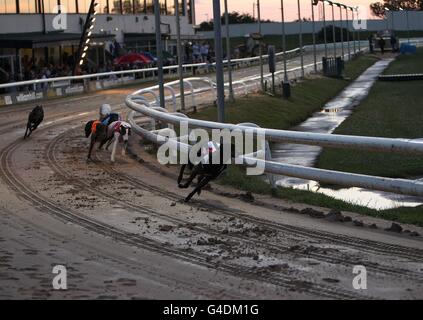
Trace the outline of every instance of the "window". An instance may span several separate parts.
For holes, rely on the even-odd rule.
[[[167,1],[169,0],[159,0],[160,13],[163,15],[166,15],[167,13]]]
[[[145,4],[145,0],[133,0],[134,6],[134,13],[145,13],[145,8],[146,8]]]
[[[166,11],[167,15],[174,15],[175,13],[175,11],[174,0],[167,0],[166,3]]]
[[[154,13],[154,5],[153,0],[146,0],[146,12],[147,14],[151,14]]]
[[[96,0],[96,4],[97,2],[98,4],[96,8],[96,11],[100,14],[107,14],[109,11],[108,5],[108,1],[106,0]],[[108,0],[110,1],[112,0]]]
[[[63,12],[70,13],[76,13],[76,1],[74,0],[60,0],[60,4],[61,4]],[[65,8],[63,8],[64,5]]]
[[[110,0],[108,1],[112,3],[112,5],[110,13],[115,14],[122,14],[121,0]]]
[[[124,15],[125,14],[132,14],[133,12],[133,4],[132,0],[122,0],[122,6]]]
[[[88,13],[88,12],[90,5],[90,1],[86,0],[77,0],[78,6],[78,13]]]
[[[14,0],[0,0],[0,13],[17,13],[16,6],[16,1]]]
[[[193,1],[195,0],[187,0],[187,14],[188,16],[189,24],[193,24],[195,23],[194,18],[195,20],[195,12],[193,12],[195,9]]]
[[[19,0],[19,12],[22,13],[37,13],[38,5],[38,0]]]

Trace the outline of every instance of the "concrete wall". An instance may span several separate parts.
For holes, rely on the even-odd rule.
[[[96,18],[94,33],[101,33],[101,30],[106,33],[116,34],[115,35],[118,42],[123,42],[123,33],[155,33],[154,19],[154,15],[104,15],[98,14]],[[6,15],[0,15],[0,33],[18,33],[41,32],[43,27],[42,22],[42,16],[38,14],[8,14]],[[80,18],[85,19],[86,15],[72,14],[67,14],[67,27],[64,32],[71,33],[80,33],[83,27],[80,23]],[[181,16],[181,31],[182,35],[193,36],[194,32],[193,27],[189,23],[188,16]],[[170,24],[171,35],[176,37],[176,20],[174,16],[162,16],[161,20],[163,24]],[[56,15],[48,14],[46,20],[47,31],[54,31],[52,21]],[[107,17],[113,18],[111,21],[107,21]]]
[[[367,20],[367,30],[373,31],[377,31],[389,28],[390,30],[392,27],[392,21],[394,21],[395,30],[403,31],[407,31],[407,14],[403,10],[402,12],[388,13],[388,19],[372,20]],[[242,37],[248,34],[253,33],[258,31],[257,24],[239,24],[237,25],[230,25],[230,33],[231,37]],[[423,31],[423,11],[413,12],[409,11],[409,24],[410,30],[419,30]],[[262,25],[263,35],[280,35],[282,27],[280,23],[264,23]],[[285,30],[287,34],[299,34],[299,23],[295,22],[290,22],[285,24]],[[312,22],[302,22],[302,28],[304,33],[312,33]],[[202,35],[207,39],[215,38],[213,32],[198,32]],[[323,21],[316,21],[316,32],[322,29],[323,25]],[[354,30],[351,20],[349,23],[349,29]],[[336,26],[340,26],[340,21],[335,21]],[[327,25],[332,25],[332,21],[327,21]],[[346,27],[346,22],[343,20],[343,26]]]

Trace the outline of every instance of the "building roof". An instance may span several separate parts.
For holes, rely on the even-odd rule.
[[[35,32],[33,33],[16,33],[0,34],[0,48],[36,48],[49,47],[63,45],[78,45],[82,34],[75,33],[51,32],[44,34],[40,32]],[[114,35],[110,34],[94,34],[90,37],[94,40],[98,42],[110,40],[114,38]]]

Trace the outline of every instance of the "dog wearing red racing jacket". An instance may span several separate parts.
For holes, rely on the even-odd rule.
[[[106,149],[107,151],[109,147],[113,143],[111,158],[111,162],[115,162],[115,157],[117,146],[119,142],[123,143],[122,156],[126,155],[125,154],[132,128],[130,124],[126,122],[122,121],[115,121],[108,126],[107,134],[107,138],[104,140],[100,146],[100,150],[107,142]]]

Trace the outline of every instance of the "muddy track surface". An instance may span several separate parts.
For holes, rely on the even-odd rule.
[[[153,298],[260,298],[357,299],[391,298],[414,299],[423,298],[423,238],[340,224],[293,213],[288,208],[304,206],[258,196],[251,201],[235,191],[214,185],[189,205],[182,202],[186,192],[178,189],[175,182],[176,168],[162,168],[140,146],[137,136],[130,142],[143,161],[119,155],[117,163],[111,165],[108,151],[96,151],[94,162],[86,163],[87,142],[83,137],[83,124],[89,119],[95,117],[100,98],[73,100],[72,110],[65,104],[53,102],[47,108],[46,122],[27,140],[20,139],[28,108],[13,112],[0,129],[0,192],[1,229],[0,272],[0,298],[120,299]],[[69,274],[69,290],[57,293],[51,286],[51,268],[56,264],[66,264]],[[353,288],[353,268],[358,265],[366,266],[368,273],[368,289],[359,291]],[[125,92],[109,96],[108,101],[121,109]]]

